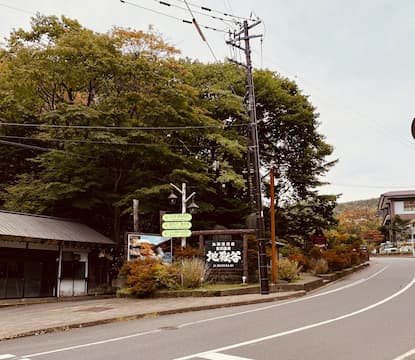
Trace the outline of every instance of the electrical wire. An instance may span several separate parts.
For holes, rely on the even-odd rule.
[[[52,152],[58,152],[84,158],[92,159],[96,159],[94,157],[78,154],[66,151],[55,149],[48,148],[37,146],[13,142],[10,141],[0,140],[0,145],[8,145],[25,148],[33,150],[45,151]]]
[[[325,186],[338,186],[354,188],[382,189],[389,189],[393,188],[394,189],[398,189],[415,188],[415,185],[407,185],[403,186],[391,185],[386,186],[380,185],[371,185],[355,184],[335,183],[327,183],[329,184],[325,184]]]
[[[0,138],[7,139],[21,140],[42,141],[60,142],[67,143],[95,144],[102,145],[138,146],[153,146],[157,147],[160,146],[164,146],[172,148],[184,148],[190,152],[187,148],[205,148],[205,146],[197,145],[186,145],[182,140],[178,138],[176,139],[184,145],[175,145],[159,143],[141,143],[119,142],[109,142],[89,140],[73,139],[51,138],[43,139],[34,137],[18,136],[4,135],[0,135]]]
[[[30,11],[20,8],[12,6],[2,3],[0,3],[0,6],[7,8],[24,13],[32,15],[34,15],[37,13]]]
[[[99,126],[77,125],[64,125],[42,124],[13,123],[0,122],[0,126],[22,127],[41,128],[52,128],[75,129],[104,130],[129,130],[152,131],[168,131],[173,130],[177,131],[195,129],[206,129],[232,127],[245,127],[250,124],[240,124],[218,125],[211,125],[189,126],[182,126],[160,127],[134,127],[112,126],[114,127],[106,126]]]
[[[229,26],[230,23],[232,23],[231,20],[227,20],[221,17],[219,17],[202,12],[201,11],[193,10],[193,13],[212,18],[212,19],[217,20],[224,22]],[[163,5],[169,7],[175,8],[187,11],[190,10],[189,7],[184,7],[177,5],[175,5],[165,1],[156,0],[152,0],[155,2],[161,5]]]
[[[189,12],[192,17],[192,21],[196,28],[203,41],[205,42],[211,53],[216,62],[218,62],[218,60],[213,50],[213,49],[207,40],[203,33],[199,27],[199,25],[193,13],[186,0],[184,0],[184,1]]]
[[[189,20],[183,19],[163,12],[140,5],[130,2],[126,0],[120,0],[120,2],[126,4],[139,8],[167,17],[188,24],[193,24],[193,22]],[[200,24],[199,26],[200,26],[206,29],[218,32],[226,33],[227,31],[224,29],[219,29],[209,26]]]
[[[196,4],[189,2],[188,3],[189,5],[195,8],[200,8],[200,9],[205,11],[219,14],[225,16],[237,19],[244,20],[251,20],[251,19],[244,17],[238,16],[233,14],[227,13],[203,6],[200,6]],[[186,1],[184,0],[175,0],[175,1],[183,3]]]

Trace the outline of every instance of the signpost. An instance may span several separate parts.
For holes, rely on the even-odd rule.
[[[163,221],[162,226],[163,231],[162,232],[162,237],[178,237],[185,238],[191,236],[191,232],[192,222],[191,224],[192,215],[189,213],[177,213],[173,214],[164,214],[162,218]]]
[[[162,218],[164,222],[183,221],[191,221],[192,219],[192,214],[188,213],[173,213],[171,214],[164,214]]]
[[[163,230],[162,235],[164,237],[190,237],[191,235],[191,230],[183,229],[176,229],[172,230]]]

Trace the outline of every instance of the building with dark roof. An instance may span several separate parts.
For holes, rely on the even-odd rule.
[[[0,299],[5,298],[78,296],[103,291],[108,287],[108,270],[111,262],[104,256],[115,245],[113,241],[85,225],[71,220],[21,213],[0,210]]]
[[[397,215],[403,220],[411,222],[415,221],[415,190],[403,190],[401,191],[395,191],[387,192],[381,195],[379,199],[378,206],[378,211],[382,219],[382,225],[389,229],[389,238],[386,240],[396,241],[393,239],[391,226]]]

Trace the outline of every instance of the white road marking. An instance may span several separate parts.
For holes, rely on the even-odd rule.
[[[15,355],[11,354],[4,354],[0,355],[0,360],[7,359],[11,359],[16,357]]]
[[[259,308],[244,311],[210,318],[195,321],[179,325],[178,328],[184,327],[197,324],[238,316],[265,310],[304,301],[318,297],[325,296],[363,283],[377,276],[387,269],[390,265],[384,267],[377,272],[366,278],[363,278],[347,285],[318,294],[307,296],[293,300],[288,301],[276,304],[266,306]]]
[[[384,268],[367,278],[361,279],[353,283],[326,292],[313,295],[301,298],[278,304],[276,304],[260,308],[227,315],[223,316],[216,317],[183,324],[178,326],[180,328],[186,326],[197,324],[209,321],[217,320],[230,317],[239,316],[245,314],[268,309],[281,306],[306,300],[330,294],[362,283],[371,279],[386,270],[390,266],[385,266]],[[62,352],[109,343],[119,341],[150,334],[161,332],[163,330],[157,329],[146,332],[133,334],[131,335],[103,340],[64,348],[46,351],[27,355],[23,355],[24,358],[31,358],[49,354]],[[0,360],[4,359],[8,359],[11,357],[5,358],[1,358],[0,356]],[[12,357],[16,357],[13,354]]]
[[[415,355],[415,348],[411,350],[393,359],[394,360],[403,360],[408,358],[413,355]]]
[[[225,351],[250,345],[265,341],[270,340],[300,332],[342,320],[362,313],[370,310],[386,303],[405,292],[413,286],[415,282],[415,277],[406,286],[397,292],[390,296],[380,301],[366,307],[344,315],[301,327],[278,333],[242,342],[230,345],[215,349],[211,349],[205,352],[202,352],[174,359],[175,360],[186,360],[191,359],[197,357],[202,357],[206,354],[214,352],[218,352]]]
[[[236,356],[218,353],[210,353],[202,355],[204,356],[201,357],[208,360],[254,360],[252,359],[244,358]]]
[[[147,332],[139,333],[134,334],[121,337],[113,338],[100,341],[83,344],[64,348],[47,351],[33,354],[23,355],[24,358],[29,358],[56,353],[72,350],[77,349],[88,347],[119,341],[128,339],[145,335],[161,332],[163,330],[157,329],[156,330],[152,330]]]

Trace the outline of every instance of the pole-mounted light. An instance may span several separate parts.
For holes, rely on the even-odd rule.
[[[178,197],[172,190],[169,196],[168,195],[168,200],[170,205],[175,205],[177,203]]]

